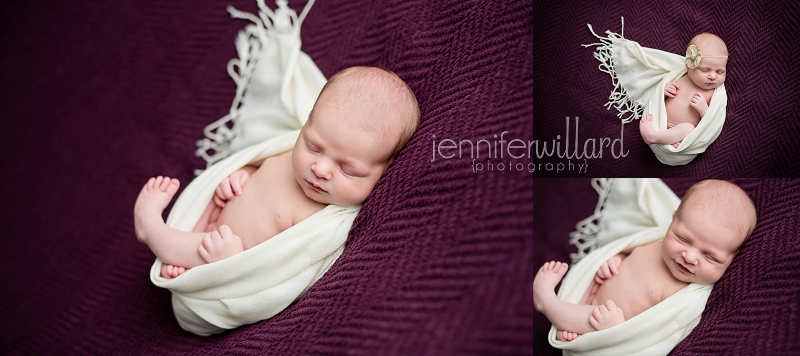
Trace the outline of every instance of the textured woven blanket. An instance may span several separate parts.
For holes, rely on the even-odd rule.
[[[672,213],[678,206],[679,200],[665,184],[657,179],[617,179],[612,185],[604,206],[601,226],[603,242],[601,246],[584,257],[570,269],[561,284],[558,294],[560,299],[575,304],[579,303],[601,265],[616,254],[663,239],[672,218]],[[548,337],[551,345],[564,350],[564,355],[665,355],[687,336],[698,323],[713,285],[693,284],[689,285],[652,307],[622,323],[608,329],[587,333],[570,342],[556,340],[556,326],[551,327]],[[648,224],[638,224],[646,220]]]
[[[684,57],[657,49],[642,47],[639,43],[623,38],[622,35],[606,30],[607,37],[602,37],[596,34],[589,25],[590,30],[601,41],[597,46],[594,56],[601,62],[600,68],[605,68],[611,76],[615,86],[605,106],[619,110],[619,117],[629,114],[622,121],[627,123],[635,119],[641,119],[642,115],[652,114],[652,126],[657,131],[667,130],[668,124],[664,88],[667,83],[676,81],[687,73]],[[660,162],[672,166],[687,164],[714,142],[722,130],[725,120],[727,101],[727,96],[724,83],[714,91],[708,110],[695,128],[682,140],[677,149],[670,144],[651,144],[651,148]]]
[[[131,209],[144,181],[155,175],[168,175],[188,184],[207,163],[194,155],[205,126],[229,113],[237,87],[225,70],[231,58],[239,58],[234,44],[240,31],[252,21],[232,19],[226,6],[254,14],[260,9],[254,0],[177,1],[128,1],[54,2],[33,0],[4,2],[0,10],[0,115],[5,155],[0,159],[4,245],[0,255],[0,353],[6,355],[396,355],[530,355],[533,341],[533,255],[541,247],[533,240],[533,181],[529,172],[472,172],[470,158],[431,161],[431,137],[471,140],[492,139],[493,135],[529,140],[533,131],[533,3],[529,1],[317,1],[302,23],[302,48],[327,77],[356,64],[388,67],[406,81],[417,96],[422,114],[419,130],[382,177],[356,217],[341,257],[301,298],[270,319],[204,338],[182,330],[173,315],[170,291],[153,285],[148,275],[155,256],[135,239]],[[291,0],[287,5],[300,16],[307,2]]]

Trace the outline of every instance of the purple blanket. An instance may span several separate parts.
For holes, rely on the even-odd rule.
[[[750,195],[756,206],[759,221],[756,229],[713,290],[699,325],[673,350],[672,355],[759,355],[797,354],[800,350],[800,314],[798,307],[800,296],[800,212],[800,180],[778,179],[732,179]],[[538,269],[545,261],[556,260],[569,262],[569,253],[577,250],[567,243],[569,232],[574,231],[575,223],[592,214],[598,197],[591,187],[588,179],[537,179],[533,192],[543,202],[534,209],[534,235],[537,241],[549,247],[534,254],[534,266]],[[542,314],[534,313],[535,355],[560,355],[561,351],[550,347],[546,338],[551,325]],[[697,179],[664,179],[665,183],[680,197]]]
[[[169,292],[151,285],[148,273],[155,256],[133,234],[132,206],[139,191],[150,175],[169,175],[187,184],[205,163],[194,155],[195,141],[202,137],[202,128],[227,112],[236,87],[225,71],[228,60],[235,57],[234,35],[249,22],[230,18],[224,7],[230,4],[244,11],[256,12],[255,0],[143,2],[139,1],[48,2],[37,0],[4,2],[0,9],[0,113],[3,123],[0,138],[5,148],[0,179],[4,239],[0,257],[0,349],[5,354],[401,354],[530,354],[532,346],[533,181],[528,171],[473,172],[470,159],[432,159],[432,138],[478,140],[507,132],[505,137],[529,140],[533,131],[533,9],[530,1],[319,1],[314,7],[302,27],[303,47],[327,77],[346,67],[362,64],[388,67],[406,80],[420,101],[422,125],[362,207],[340,260],[299,301],[274,318],[211,337],[199,337],[181,330],[172,314]],[[298,12],[306,3],[289,2]]]
[[[779,177],[800,176],[800,163],[797,159],[800,142],[800,102],[797,98],[800,87],[800,73],[795,69],[800,53],[797,34],[800,29],[800,15],[795,1],[774,1],[758,3],[746,1],[711,1],[696,3],[666,1],[648,2],[624,0],[601,5],[577,1],[550,1],[536,2],[534,13],[534,141],[539,141],[540,154],[546,141],[549,151],[554,141],[561,144],[562,157],[551,155],[534,156],[533,161],[543,166],[533,174],[538,177],[646,176],[651,177],[692,177],[713,176],[736,177]],[[684,55],[689,39],[701,32],[713,32],[725,40],[730,53],[725,84],[728,98],[726,122],[719,137],[707,150],[685,166],[674,167],[661,164],[640,136],[637,120],[622,127],[616,109],[607,110],[604,106],[613,87],[610,76],[598,69],[599,62],[593,56],[594,47],[585,48],[580,45],[598,42],[586,26],[590,23],[597,34],[604,36],[607,29],[620,34],[620,17],[624,17],[624,36],[645,46]],[[601,159],[597,148],[594,158],[577,159],[563,155],[568,141],[573,150],[576,141],[582,156],[586,144],[588,154],[592,155],[592,146],[599,148],[600,139],[618,140],[616,147],[604,147]],[[578,135],[574,134],[576,117],[578,122]],[[567,116],[571,122],[567,133]]]

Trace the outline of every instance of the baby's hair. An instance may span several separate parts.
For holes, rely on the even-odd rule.
[[[388,137],[398,135],[398,140],[388,159],[390,164],[416,131],[420,121],[420,111],[416,97],[408,85],[398,76],[389,69],[378,67],[358,66],[345,69],[333,75],[323,87],[317,100],[327,91],[336,86],[340,82],[354,82],[358,84],[345,87],[339,98],[346,99],[348,103],[364,110],[368,109],[381,116],[371,115],[367,117],[361,115],[355,115],[357,122],[361,127]],[[395,126],[396,122],[391,121],[401,121],[402,126],[397,134]],[[363,107],[364,103],[370,107]]]
[[[690,40],[687,46],[696,45],[700,47],[704,56],[728,56],[729,54],[726,44],[720,37],[714,34],[706,32],[704,32],[697,35]]]
[[[694,199],[694,204],[700,204],[707,208],[712,208],[718,211],[715,217],[720,222],[737,231],[743,231],[745,236],[739,248],[749,239],[755,229],[757,221],[757,215],[754,203],[748,194],[737,185],[728,181],[711,179],[699,182],[691,186],[684,195],[677,210],[676,214],[680,214],[682,208],[687,201]]]

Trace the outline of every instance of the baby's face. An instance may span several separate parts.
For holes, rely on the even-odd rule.
[[[292,162],[294,177],[308,197],[323,204],[352,205],[362,203],[373,189],[388,165],[387,158],[391,149],[375,135],[359,127],[348,117],[349,113],[343,112],[334,105],[327,105],[319,100],[310,116],[309,121],[302,129],[292,153]]]
[[[723,84],[726,78],[726,73],[727,58],[709,58],[703,57],[700,62],[700,65],[694,69],[687,68],[690,80],[696,85],[702,89],[707,90],[715,89]]]
[[[673,213],[673,220],[662,243],[662,258],[675,278],[684,282],[691,283],[709,284],[717,282],[731,263],[743,239],[742,232],[726,227],[713,217],[714,212],[698,206],[689,201],[681,209],[679,214]]]

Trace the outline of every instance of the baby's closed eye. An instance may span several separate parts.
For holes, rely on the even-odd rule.
[[[356,176],[356,173],[351,169],[347,166],[340,166],[341,171],[346,175],[351,176]]]

